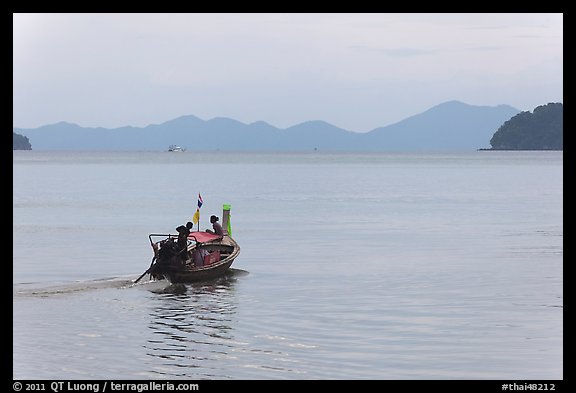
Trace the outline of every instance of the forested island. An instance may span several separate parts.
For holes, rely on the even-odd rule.
[[[531,114],[529,111],[521,112],[514,116],[503,124],[494,134],[490,141],[491,150],[563,150],[563,103],[548,103],[548,104],[536,107]]]
[[[32,150],[32,148],[28,138],[26,136],[18,134],[14,132],[13,133],[13,150]]]

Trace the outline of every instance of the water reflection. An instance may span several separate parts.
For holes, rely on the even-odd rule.
[[[151,317],[149,327],[152,333],[145,344],[146,355],[153,358],[152,372],[167,377],[190,377],[221,378],[226,376],[217,374],[222,371],[220,361],[224,358],[229,358],[234,347],[234,329],[237,304],[235,293],[236,275],[232,274],[209,282],[185,285],[186,291],[176,290],[174,294],[169,288],[161,293],[152,293],[151,299],[152,305],[150,313]]]

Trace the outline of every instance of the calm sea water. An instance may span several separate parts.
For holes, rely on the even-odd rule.
[[[339,154],[320,153],[266,154],[135,152],[13,152],[13,378],[22,379],[563,379],[563,152],[510,152]],[[192,218],[200,191],[203,198],[201,229],[209,228],[209,215],[221,215],[222,204],[231,203],[233,235],[242,248],[230,275],[212,282],[187,286],[186,294],[166,293],[167,282],[131,282],[149,267],[152,255],[148,233],[175,232],[175,228]]]

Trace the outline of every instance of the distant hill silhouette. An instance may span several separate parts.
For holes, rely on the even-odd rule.
[[[529,111],[519,113],[503,124],[494,134],[490,141],[493,150],[563,150],[563,103],[549,103],[549,104],[536,107],[531,114]]]
[[[483,106],[473,106],[457,101],[449,101],[431,108],[424,112],[392,125],[376,129],[368,133],[370,145],[384,150],[465,150],[476,149],[483,146],[487,146],[494,129],[512,116],[520,111],[508,105],[500,105],[495,107]]]
[[[13,150],[32,150],[31,144],[30,143],[27,137],[13,132]]]
[[[33,129],[13,129],[29,138],[36,150],[166,150],[171,143],[184,147],[189,150],[280,151],[318,150],[347,151],[473,150],[487,145],[495,128],[520,111],[507,105],[493,107],[469,105],[458,101],[450,101],[434,107],[426,111],[389,126],[377,128],[367,133],[358,133],[342,129],[322,121],[309,121],[282,130],[262,121],[246,124],[227,118],[216,118],[206,121],[190,115],[177,118],[160,124],[143,127],[124,127],[112,129],[84,127],[64,122],[48,125]]]

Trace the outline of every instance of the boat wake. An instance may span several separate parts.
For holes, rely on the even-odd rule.
[[[134,282],[134,275],[119,277],[110,277],[92,280],[71,282],[67,283],[19,283],[13,285],[13,298],[40,297],[49,297],[73,294],[96,290],[111,289],[126,289],[135,288],[148,290],[155,293],[171,293],[186,292],[185,288],[178,286],[175,287],[165,280],[144,280],[136,284]],[[226,280],[248,275],[250,273],[244,270],[231,268],[221,279]],[[199,282],[198,285],[203,285]]]
[[[133,284],[133,280],[122,277],[109,277],[105,278],[85,281],[78,281],[67,283],[61,283],[57,284],[51,283],[21,283],[13,285],[13,297],[48,297],[102,289],[113,288],[128,288]]]

